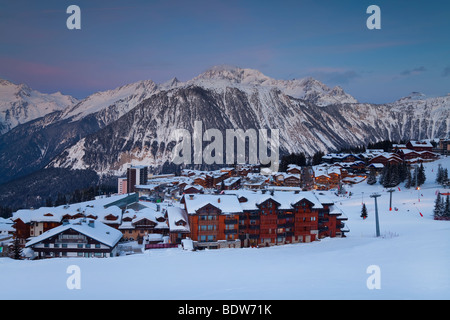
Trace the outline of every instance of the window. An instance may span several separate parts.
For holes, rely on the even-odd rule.
[[[100,244],[95,244],[95,248],[99,249],[101,246]]]
[[[62,244],[62,248],[67,248],[69,246],[66,244]]]
[[[83,248],[83,244],[77,244],[77,248],[82,249]]]
[[[86,247],[87,248],[91,248],[91,245],[90,244],[86,244],[85,248]]]

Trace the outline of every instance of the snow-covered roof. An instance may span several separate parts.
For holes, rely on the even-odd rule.
[[[433,145],[428,141],[410,141],[411,145],[414,147],[431,147],[432,149]]]
[[[169,226],[171,232],[189,232],[190,230],[188,218],[185,210],[179,207],[173,206],[167,206],[166,209],[168,218]],[[185,223],[182,224],[178,223],[181,221]]]
[[[12,224],[6,223],[0,223],[0,232],[15,232],[15,228],[12,227]]]
[[[219,183],[216,184],[216,186],[219,185],[219,187],[222,183],[223,182],[225,186],[231,186],[241,180],[241,178],[239,177],[232,177],[228,178]]]
[[[191,188],[193,188],[199,191],[203,191],[204,189],[205,188],[199,185],[193,184],[190,184],[186,185],[183,189],[183,190],[187,190]]]
[[[12,218],[4,218],[0,217],[0,224],[11,224],[15,223],[10,219]]]
[[[382,163],[373,163],[371,164],[367,167],[380,168],[380,169],[384,168],[384,165]]]
[[[248,201],[240,203],[242,210],[249,211],[258,210],[260,205],[264,202],[270,199],[280,204],[279,209],[287,210],[292,209],[295,204],[303,200],[306,200],[312,203],[314,209],[322,209],[323,207],[321,203],[314,193],[307,191],[303,192],[281,191],[264,192],[259,191],[241,190],[236,190],[234,191],[225,191],[226,194],[235,194],[238,198],[245,197]]]
[[[121,226],[120,224],[119,229],[134,229],[134,224],[144,219],[146,219],[155,223],[155,229],[167,229],[168,227],[164,215],[163,211],[157,211],[149,207],[146,207],[138,211],[131,209],[127,209],[122,216],[122,220],[126,220],[127,221],[122,221]]]
[[[12,221],[13,220],[21,219],[24,223],[37,222],[61,222],[64,216],[68,216],[73,217],[80,214],[93,217],[99,221],[109,224],[120,224],[121,220],[122,212],[120,208],[116,206],[110,206],[105,208],[107,205],[127,197],[127,195],[118,195],[120,196],[100,197],[95,200],[67,205],[63,205],[56,207],[43,207],[36,209],[22,209],[13,213]],[[105,219],[108,218],[116,218],[114,219]]]
[[[189,214],[196,214],[197,210],[209,204],[214,206],[221,210],[223,214],[241,213],[242,209],[236,196],[230,195],[221,195],[199,194],[190,194],[184,196],[184,199],[188,215]]]
[[[318,166],[314,166],[312,167],[313,169],[314,175],[316,178],[322,176],[329,177],[330,174],[334,174],[341,175],[341,168],[338,166],[332,165],[334,166],[319,165]]]
[[[94,220],[82,218],[78,218],[80,219],[69,220],[68,223],[51,229],[38,236],[33,238],[28,242],[26,243],[26,247],[29,247],[41,242],[51,237],[59,234],[67,230],[71,229],[108,246],[110,247],[114,247],[122,237],[122,233],[120,231],[108,226],[101,222]]]

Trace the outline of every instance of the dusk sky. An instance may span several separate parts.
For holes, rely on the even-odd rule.
[[[59,91],[81,99],[97,91],[105,90],[136,81],[150,79],[160,84],[174,77],[186,82],[214,65],[229,65],[260,70],[265,75],[278,79],[290,79],[311,76],[320,80],[329,86],[339,85],[361,102],[385,103],[394,101],[414,91],[420,91],[429,96],[443,96],[450,92],[450,1],[364,0],[269,1],[261,0],[207,0],[83,1],[79,0],[65,1],[14,1],[0,0],[0,77],[16,83],[25,83],[34,89],[48,93]],[[81,30],[70,30],[66,28],[67,7],[74,4],[81,8]],[[367,7],[374,4],[381,8],[381,30],[370,30],[366,27]]]

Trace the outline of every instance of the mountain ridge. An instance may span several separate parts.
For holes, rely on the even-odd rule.
[[[417,139],[445,137],[448,133],[450,114],[450,96],[427,98],[417,95],[420,99],[403,98],[388,104],[359,103],[340,87],[330,88],[314,78],[287,80],[272,79],[257,70],[232,67],[216,67],[207,70],[191,80],[181,82],[176,77],[158,85],[150,79],[124,85],[114,89],[95,93],[66,107],[14,127],[0,136],[0,159],[3,165],[0,169],[0,183],[5,182],[46,167],[92,169],[101,174],[123,174],[126,164],[131,163],[151,165],[160,168],[169,161],[170,149],[168,138],[171,131],[180,128],[192,130],[194,121],[203,120],[205,128],[232,129],[281,129],[282,152],[303,152],[309,156],[318,151],[326,151],[383,140]]]

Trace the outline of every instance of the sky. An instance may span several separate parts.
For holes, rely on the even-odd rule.
[[[332,87],[339,85],[361,102],[381,103],[392,102],[415,91],[431,96],[443,96],[450,92],[450,2],[438,0],[417,1],[397,0],[344,0],[281,0],[277,1],[255,0],[119,0],[100,1],[66,0],[14,1],[0,0],[0,78],[17,83],[24,83],[32,88],[46,93],[61,92],[80,99],[98,91],[109,90],[128,83],[150,79],[160,84],[174,77],[186,81],[217,65],[228,65],[256,69],[270,77],[278,79],[313,77]],[[81,30],[69,30],[65,24],[71,14],[66,13],[67,7],[74,4],[81,8]],[[365,23],[371,15],[365,12],[370,5],[379,5],[381,12],[381,30],[369,30]]]

